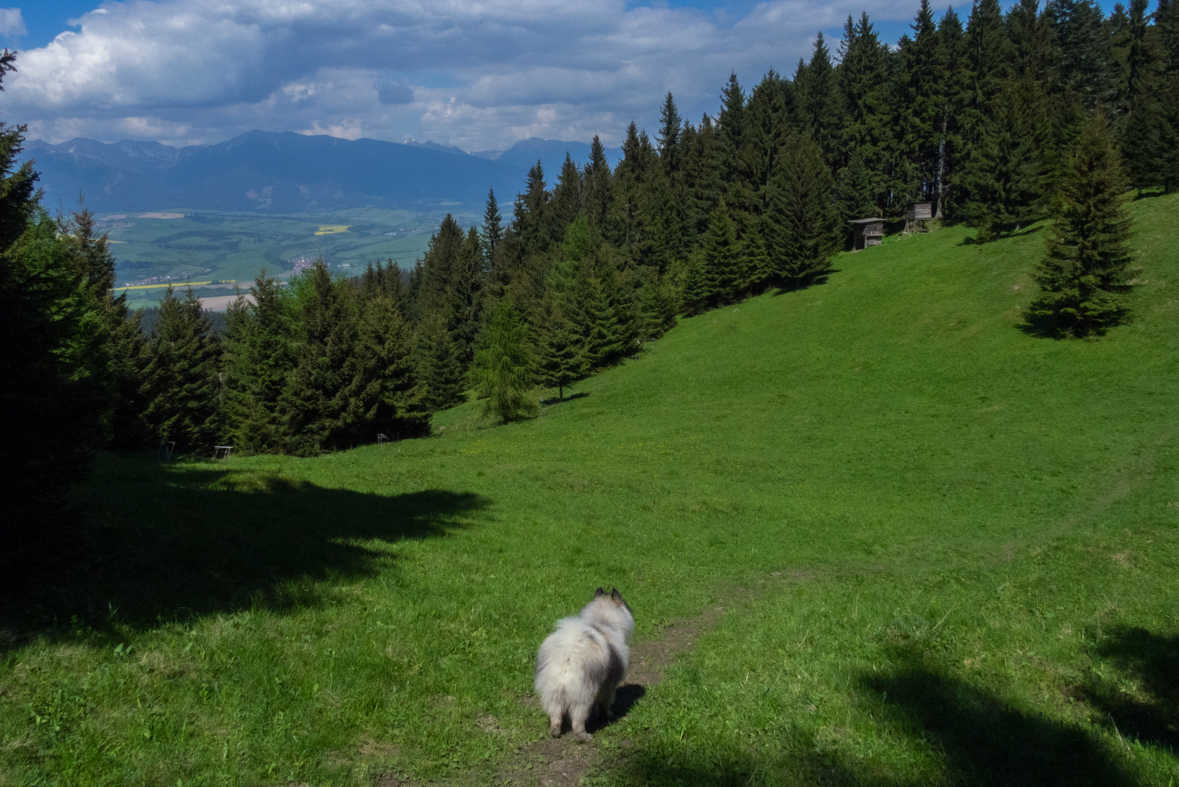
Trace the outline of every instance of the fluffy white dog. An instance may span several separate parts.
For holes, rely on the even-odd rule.
[[[535,676],[535,688],[550,719],[550,732],[553,737],[560,737],[564,717],[569,716],[574,737],[583,742],[593,740],[585,729],[586,721],[595,708],[604,718],[613,702],[616,688],[625,676],[629,661],[628,641],[635,625],[630,609],[616,588],[608,594],[599,586],[591,603],[584,607],[579,616],[560,619],[554,632],[543,642],[538,654]]]

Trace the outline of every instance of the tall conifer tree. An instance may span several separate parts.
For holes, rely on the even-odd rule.
[[[1120,295],[1127,288],[1130,274],[1131,253],[1128,244],[1132,224],[1124,206],[1126,183],[1118,153],[1102,113],[1096,112],[1086,122],[1057,195],[1047,253],[1034,274],[1042,292],[1028,308],[1028,318],[1056,335],[1083,336],[1102,332],[1119,321],[1124,313]]]
[[[558,388],[560,398],[564,399],[564,388],[570,386],[582,376],[584,363],[580,350],[581,343],[573,323],[566,315],[561,299],[550,290],[545,293],[542,312],[543,318],[539,327],[540,335],[537,342],[536,363],[538,381],[544,386]]]
[[[834,70],[824,36],[821,32],[817,35],[810,62],[803,68],[799,69],[795,79],[800,127],[809,130],[811,135],[818,143],[828,166],[837,166],[840,160],[840,131],[841,109]]]
[[[412,331],[389,296],[381,294],[365,301],[362,306],[362,320],[358,337],[362,359],[369,365],[368,375],[379,384],[372,420],[374,431],[395,439],[420,435],[429,429],[429,413],[422,399],[422,392],[418,378]]]
[[[604,235],[613,200],[613,176],[600,139],[596,134],[592,141],[590,159],[584,169],[584,180],[586,216],[589,227],[597,238]]]
[[[723,200],[714,209],[708,231],[703,242],[703,255],[705,284],[709,297],[709,305],[718,305],[732,302],[737,297],[744,273],[745,261],[739,247],[735,226],[726,204]]]
[[[475,372],[478,386],[487,399],[486,410],[506,423],[533,416],[538,408],[532,396],[533,376],[532,359],[526,336],[524,324],[509,301],[505,299],[496,305],[489,323],[487,334],[476,358]]]
[[[776,229],[766,245],[780,280],[785,286],[798,287],[812,283],[828,271],[831,264],[830,259],[839,246],[840,231],[834,197],[834,184],[819,147],[809,136],[795,135],[787,146],[787,153],[779,161],[772,188],[771,210],[767,224]]]
[[[502,219],[493,189],[489,189],[488,197],[486,202],[480,238],[484,262],[484,270],[490,273],[495,263],[496,251],[503,237]]]
[[[144,416],[158,438],[177,442],[180,450],[212,453],[212,446],[225,435],[218,434],[221,403],[221,386],[219,371],[221,348],[194,292],[190,289],[181,300],[169,286],[160,305],[159,317],[148,343],[148,361],[144,373],[144,386],[147,402]]]
[[[241,297],[229,308],[228,319],[226,373],[227,409],[231,422],[231,438],[236,450],[245,453],[282,453],[287,443],[281,402],[295,361],[293,317],[276,280],[263,271],[258,274],[251,289],[252,303]]]

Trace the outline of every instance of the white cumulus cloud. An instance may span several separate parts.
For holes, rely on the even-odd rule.
[[[0,35],[9,37],[23,35],[27,32],[21,9],[17,8],[0,8]]]
[[[618,144],[630,119],[653,132],[664,95],[671,90],[687,119],[717,110],[719,91],[732,70],[750,87],[771,67],[789,75],[800,56],[809,54],[817,30],[838,29],[849,12],[859,16],[864,0],[823,4],[812,0],[773,0],[726,13],[658,6],[628,6],[621,0],[441,0],[124,0],[87,13],[46,47],[21,52],[17,71],[6,80],[0,119],[29,124],[30,131],[56,142],[77,134],[110,140],[133,136],[169,142],[218,141],[254,128],[394,140],[416,137],[478,149],[503,148],[528,135],[585,139],[598,132],[607,143]],[[868,0],[868,12],[884,18],[910,18],[915,10]]]

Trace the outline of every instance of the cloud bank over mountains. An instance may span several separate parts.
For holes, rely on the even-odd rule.
[[[846,17],[866,9],[875,21],[909,19],[917,10],[875,0],[826,4],[805,0],[775,0],[739,8],[705,9],[628,5],[618,0],[590,0],[573,3],[556,0],[330,0],[129,0],[107,3],[75,20],[78,29],[62,33],[45,47],[22,51],[1,95],[3,120],[29,124],[28,136],[57,142],[75,137],[150,139],[176,145],[217,142],[251,129],[327,134],[345,139],[430,139],[471,150],[502,149],[527,136],[587,140],[597,132],[608,144],[618,144],[630,119],[654,133],[663,95],[673,92],[684,116],[694,120],[718,107],[718,92],[732,69],[749,88],[771,67],[790,74],[800,56],[808,56],[817,30],[838,30]],[[22,25],[18,8],[1,21]]]

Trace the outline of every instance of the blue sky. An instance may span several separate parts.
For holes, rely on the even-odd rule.
[[[254,128],[401,141],[412,138],[456,145],[468,150],[502,149],[527,136],[588,141],[596,133],[610,146],[620,143],[630,120],[654,133],[664,95],[672,91],[683,116],[696,122],[704,112],[715,113],[730,70],[749,88],[771,67],[789,76],[800,56],[809,56],[817,31],[823,31],[834,53],[845,18],[867,11],[882,39],[893,44],[908,29],[919,0],[899,4],[885,0],[767,0],[763,2],[580,0],[138,0],[98,3],[79,0],[39,0],[33,5],[0,10],[0,34],[6,46],[19,50],[18,73],[8,77],[0,97],[0,120],[29,125],[28,137],[58,142],[78,136],[102,140],[149,139],[175,145],[218,142]],[[961,3],[958,12],[965,20],[969,4]],[[934,0],[939,14],[948,3]]]

